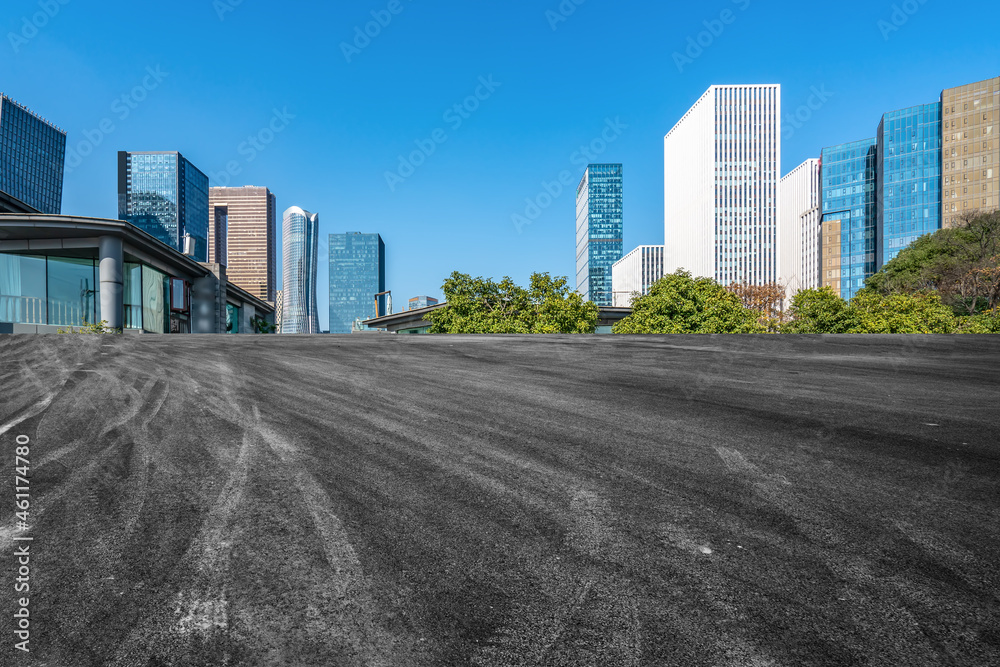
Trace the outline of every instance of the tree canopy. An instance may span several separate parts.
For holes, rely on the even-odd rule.
[[[813,334],[935,334],[952,333],[956,327],[956,321],[951,308],[943,304],[938,294],[931,292],[884,295],[870,289],[863,289],[848,303],[828,287],[800,291],[792,299],[791,312],[793,319],[781,329],[786,333]]]
[[[662,278],[651,286],[648,294],[634,298],[632,314],[615,325],[613,331],[619,334],[705,334],[728,333],[763,333],[767,330],[760,322],[762,313],[745,307],[739,297],[709,278],[693,278],[688,271],[680,270]]]
[[[1000,306],[1000,212],[965,215],[955,227],[940,230],[933,234],[923,236],[902,251],[866,282],[868,288],[883,295],[912,294],[933,289],[940,294],[943,303],[953,308],[957,314],[971,316],[995,310]]]
[[[595,333],[599,312],[597,305],[584,301],[580,295],[568,287],[566,278],[553,278],[547,273],[532,274],[530,287],[526,289],[518,285],[510,277],[504,277],[501,281],[454,272],[442,285],[447,305],[428,314],[427,318],[431,323],[430,333],[475,334],[559,334]]]

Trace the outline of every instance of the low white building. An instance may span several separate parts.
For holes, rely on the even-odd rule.
[[[664,245],[645,245],[636,248],[612,266],[613,302],[614,307],[631,307],[634,294],[644,295],[648,293],[650,286],[664,276]]]

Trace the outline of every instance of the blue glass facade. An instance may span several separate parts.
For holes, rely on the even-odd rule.
[[[611,306],[613,301],[612,267],[623,255],[623,164],[590,164],[577,190],[577,290],[585,299],[602,306]]]
[[[885,114],[879,126],[877,138],[878,185],[877,190],[877,253],[875,270],[880,270],[883,265],[921,236],[935,232],[941,228],[941,167],[942,111],[941,102],[911,107]]]
[[[184,252],[184,235],[190,235],[194,240],[194,258],[201,262],[208,262],[208,237],[209,215],[208,204],[209,178],[177,152],[122,152],[119,156],[118,194],[119,200],[119,218],[127,221],[179,251]]]
[[[316,290],[317,284],[318,237],[319,217],[296,206],[284,211],[282,243],[283,247],[283,271],[281,333],[292,334],[319,334]]]
[[[45,121],[24,107],[0,93],[0,190],[43,213],[60,215],[66,145],[66,133]]]
[[[865,280],[876,271],[877,219],[876,191],[877,171],[877,140],[873,138],[823,149],[821,169],[822,223],[841,221],[840,290],[842,298],[850,299],[864,286]]]
[[[379,234],[351,233],[329,235],[329,317],[331,334],[351,333],[353,324],[358,318],[362,321],[376,317],[375,295],[385,291],[385,245]],[[378,306],[379,315],[386,314],[386,296],[380,296]]]

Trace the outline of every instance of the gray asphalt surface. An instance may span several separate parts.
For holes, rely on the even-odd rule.
[[[1000,339],[909,337],[185,337],[0,336],[0,440],[5,481],[14,475],[14,435],[31,437],[31,655],[13,649],[14,507],[8,491],[0,508],[0,564],[3,580],[0,664],[67,666],[254,665],[698,666],[873,665],[999,665],[1000,654]]]

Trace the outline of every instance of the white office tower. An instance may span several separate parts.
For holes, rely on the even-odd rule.
[[[639,246],[613,265],[612,270],[613,294],[613,307],[631,307],[634,294],[646,295],[653,284],[664,276],[663,266],[664,246]]]
[[[780,84],[712,86],[670,131],[664,139],[665,181],[665,273],[672,273],[682,267],[698,277],[711,277],[725,286],[731,283],[762,284],[777,280],[778,236],[778,192],[780,173]]]
[[[819,257],[821,241],[820,202],[820,160],[810,158],[781,179],[779,205],[779,281],[786,286],[786,307],[790,304],[790,300],[799,290],[819,287]]]

